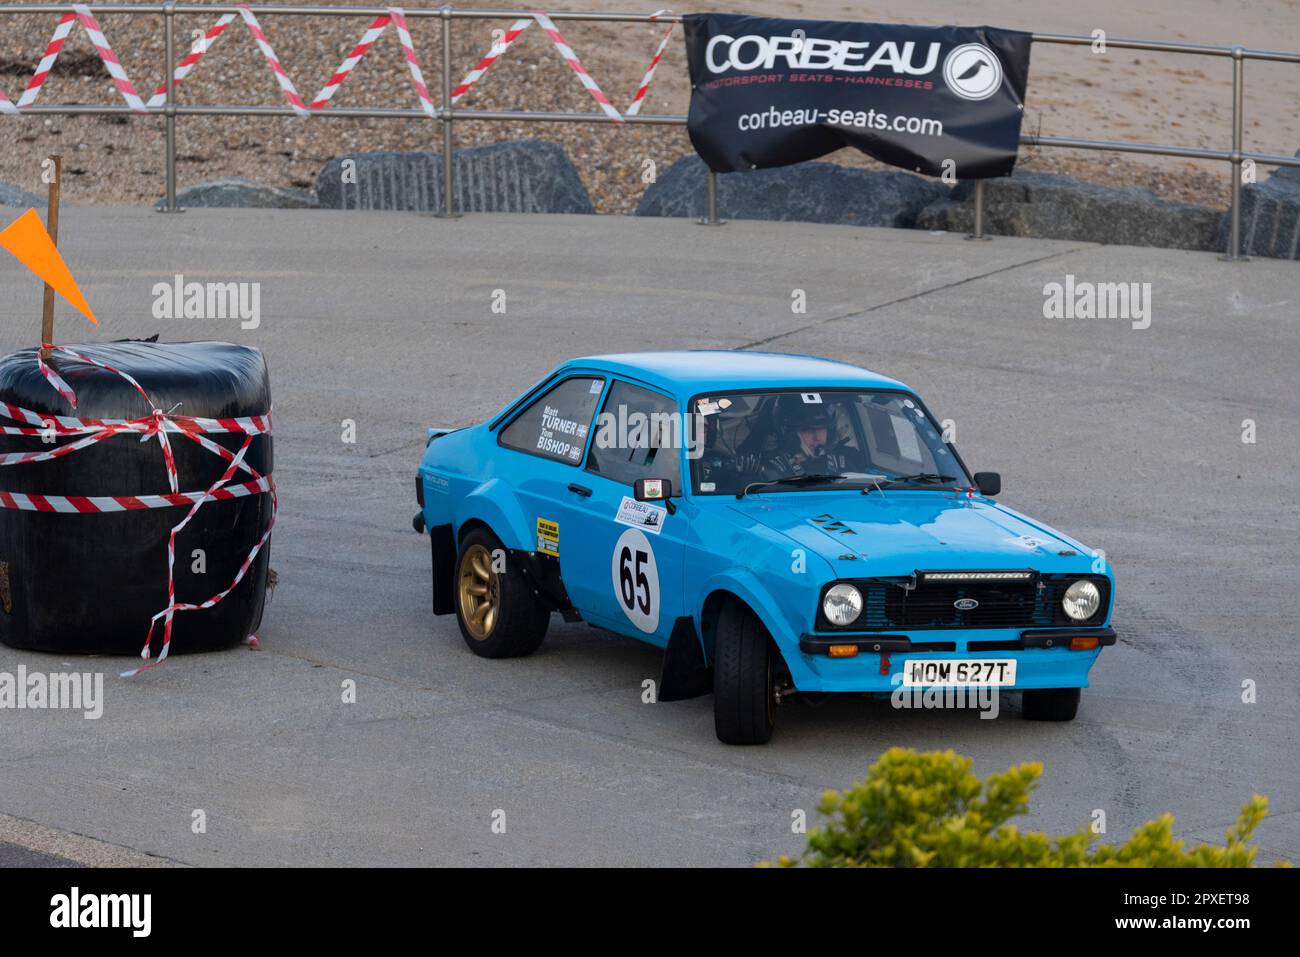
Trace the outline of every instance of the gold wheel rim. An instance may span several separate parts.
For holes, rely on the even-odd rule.
[[[467,630],[474,639],[479,641],[486,640],[492,631],[497,619],[500,603],[500,588],[498,576],[492,569],[492,555],[484,546],[476,544],[467,549],[463,556],[458,574],[458,595],[462,618]]]

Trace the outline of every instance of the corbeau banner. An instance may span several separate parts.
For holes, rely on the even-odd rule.
[[[1016,161],[1030,54],[1031,34],[992,28],[932,27],[757,17],[727,14],[691,14],[683,18],[692,89],[687,129],[695,149],[713,171],[724,172],[790,165],[851,145],[884,162],[928,175],[942,175],[947,168],[959,180],[1009,175]]]

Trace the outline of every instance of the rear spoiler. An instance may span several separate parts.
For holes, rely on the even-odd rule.
[[[435,428],[426,429],[426,447],[436,439],[442,436],[460,430],[451,428]]]

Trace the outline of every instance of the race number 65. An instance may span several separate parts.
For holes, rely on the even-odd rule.
[[[658,628],[660,599],[659,579],[653,550],[647,537],[639,530],[630,528],[622,534],[615,545],[612,566],[612,582],[615,594],[624,613],[637,628],[646,633],[653,633]]]

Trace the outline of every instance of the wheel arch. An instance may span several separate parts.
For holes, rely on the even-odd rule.
[[[457,551],[467,535],[475,529],[482,529],[490,533],[495,534],[492,528],[487,522],[480,518],[476,517],[471,517],[462,522],[456,530],[455,537],[455,546]]]
[[[701,642],[707,661],[711,665],[714,659],[717,620],[722,610],[730,603],[736,604],[753,614],[764,627],[781,660],[788,663],[781,639],[785,634],[778,611],[765,597],[756,582],[746,581],[746,575],[722,575],[710,580],[701,591],[705,596],[701,604],[698,624]]]
[[[495,535],[507,549],[534,551],[535,543],[523,509],[512,490],[499,479],[491,479],[476,488],[462,499],[455,513],[455,537],[458,546],[469,528],[485,527]]]

